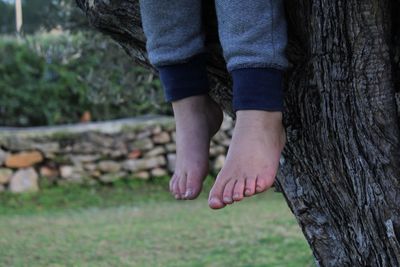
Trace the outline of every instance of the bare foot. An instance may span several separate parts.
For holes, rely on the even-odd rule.
[[[210,140],[213,135],[218,131],[222,123],[223,115],[221,110],[217,103],[212,100],[208,95],[201,95],[185,98],[172,103],[176,125],[177,160],[174,174],[170,181],[170,191],[176,199],[193,199],[197,197],[201,191],[204,178],[208,173],[209,152]]]
[[[271,112],[256,110],[242,110],[237,112],[237,119],[231,143],[224,166],[218,175],[215,183],[210,192],[209,199],[209,206],[214,209],[220,209],[233,202],[242,200],[246,196],[250,196],[264,191],[271,187],[274,182],[279,165],[280,154],[284,147],[286,140],[285,132],[282,123],[282,112]]]

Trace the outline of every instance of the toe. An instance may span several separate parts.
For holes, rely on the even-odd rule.
[[[179,193],[179,199],[185,199],[184,197],[186,190],[186,185],[187,175],[182,175],[179,180],[177,184],[178,189]]]
[[[177,175],[173,182],[172,188],[173,194],[176,199],[180,199],[179,182],[181,180],[181,176],[179,175],[178,177]]]
[[[223,193],[223,202],[226,204],[232,204],[233,202],[233,191],[236,181],[237,180],[230,180],[225,186]]]
[[[216,181],[211,190],[210,193],[208,203],[209,201],[209,206],[213,209],[219,209],[224,207],[225,205],[222,199],[222,198],[223,193],[227,180],[221,177],[217,177]]]
[[[256,193],[260,193],[266,191],[272,185],[271,182],[267,182],[271,179],[267,179],[264,177],[260,177],[259,175],[256,180]]]
[[[255,189],[256,179],[254,178],[246,178],[245,183],[245,189],[244,193],[247,197],[251,196],[255,194]]]
[[[210,198],[208,202],[209,202],[209,206],[213,209],[220,209],[226,206],[219,198],[213,197],[211,198]]]
[[[176,174],[174,174],[170,181],[169,185],[170,189],[170,193],[176,198],[177,198],[177,191],[176,186],[178,179],[179,181],[179,176]]]
[[[237,181],[234,188],[233,193],[233,200],[235,201],[239,201],[243,199],[244,197],[244,191],[245,183],[243,179],[239,179],[241,180],[237,180]]]
[[[176,175],[174,174],[171,178],[169,182],[169,189],[170,193],[174,195],[173,186],[175,181]]]
[[[202,188],[202,183],[204,179],[204,175],[201,174],[201,173],[191,172],[193,173],[189,173],[186,180],[186,190],[184,193],[184,198],[187,199],[191,200],[196,198],[200,193]]]

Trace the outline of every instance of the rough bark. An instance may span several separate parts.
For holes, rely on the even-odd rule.
[[[400,183],[399,111],[396,105],[400,82],[399,56],[400,52],[399,1],[395,0],[311,0],[287,1],[286,5],[289,27],[289,44],[287,52],[292,65],[286,76],[285,120],[288,136],[288,143],[283,154],[282,168],[277,183],[299,223],[312,249],[318,266],[400,266]],[[151,67],[146,58],[144,37],[142,32],[137,0],[77,0],[78,5],[83,9],[93,25],[116,40],[134,60]],[[212,57],[209,63],[209,74],[213,85],[212,94],[230,114],[231,83],[224,66],[220,48],[216,42],[216,27],[213,1],[207,1],[204,15],[208,24],[208,43]]]

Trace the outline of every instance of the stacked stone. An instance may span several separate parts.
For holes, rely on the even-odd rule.
[[[4,165],[4,167],[0,167],[0,192],[5,190],[7,186],[10,191],[17,193],[28,191],[39,191],[38,182],[38,176],[35,170],[32,166],[43,161],[43,157],[41,153],[36,151],[23,152],[14,154],[10,154],[0,149],[0,166]],[[13,169],[17,169],[14,173]]]
[[[9,130],[4,134],[0,133],[0,192],[7,190],[15,193],[39,190],[39,179],[46,179],[52,184],[75,183],[95,184],[100,183],[111,183],[123,178],[130,179],[147,179],[170,175],[174,172],[176,158],[175,133],[175,126],[172,118],[161,117],[148,119],[135,119],[134,123],[129,120],[125,120],[106,126],[101,123],[83,125],[79,125],[79,131],[71,130],[69,126],[57,131],[47,129],[42,132],[38,129],[34,130],[35,134],[31,134],[32,129],[15,131]],[[226,117],[221,128],[211,141],[210,154],[210,164],[212,172],[217,172],[223,165],[232,133],[233,121]],[[75,130],[75,126],[70,126]]]

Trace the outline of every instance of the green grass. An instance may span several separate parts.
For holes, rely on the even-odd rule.
[[[173,267],[222,266],[268,266],[299,267],[314,266],[310,250],[293,216],[287,207],[281,195],[272,191],[246,200],[219,211],[210,210],[207,205],[207,196],[205,192],[196,201],[182,202],[173,200],[166,190],[167,184],[166,179],[150,185],[141,183],[116,184],[112,187],[84,188],[74,186],[46,189],[35,195],[2,195],[0,211],[0,266],[137,266],[144,267],[169,266]],[[205,191],[211,186],[209,180]]]

